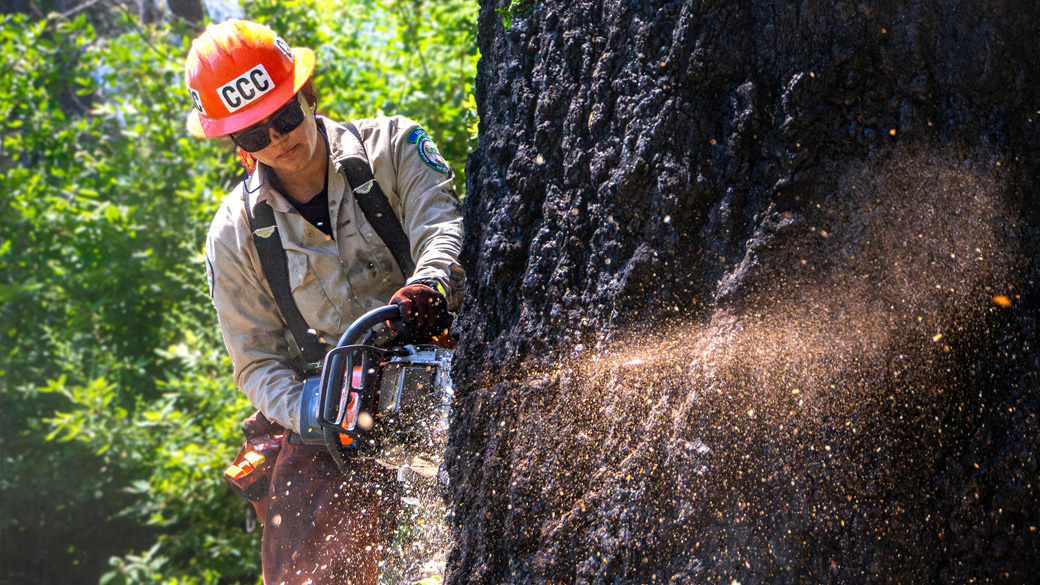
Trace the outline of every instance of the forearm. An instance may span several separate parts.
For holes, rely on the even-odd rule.
[[[304,366],[302,358],[292,358],[295,352],[291,349],[280,320],[274,315],[258,306],[250,313],[244,313],[242,305],[237,303],[232,307],[225,306],[221,316],[221,329],[234,369],[235,384],[267,418],[295,431],[299,428],[299,404],[302,388],[302,382],[298,373]],[[261,325],[250,319],[258,319],[265,315],[269,323]]]
[[[421,235],[417,252],[415,257],[416,267],[414,275],[409,281],[424,279],[435,279],[447,288],[449,284],[451,271],[453,266],[458,266],[458,259],[461,249],[461,238],[460,227],[453,225],[436,225],[428,227]]]
[[[250,363],[240,369],[236,365],[236,384],[247,396],[250,401],[269,419],[296,432],[299,432],[299,410],[303,383],[292,369],[288,368],[274,360],[263,360]]]

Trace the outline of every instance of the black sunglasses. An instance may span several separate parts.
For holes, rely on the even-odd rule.
[[[297,128],[305,119],[305,115],[297,94],[288,102],[272,114],[268,123],[261,125],[255,125],[230,136],[236,145],[246,152],[252,153],[265,149],[271,142],[269,130],[273,127],[279,134],[288,134]]]

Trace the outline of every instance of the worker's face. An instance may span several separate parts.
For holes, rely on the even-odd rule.
[[[270,144],[258,151],[251,153],[256,159],[277,172],[295,173],[304,169],[315,161],[322,153],[318,147],[323,143],[320,139],[310,105],[302,94],[298,94],[293,99],[298,100],[304,115],[304,121],[294,129],[286,133],[279,132],[277,128],[278,124],[271,124],[269,130]],[[279,115],[279,111],[250,128],[261,127],[270,124],[272,118]]]

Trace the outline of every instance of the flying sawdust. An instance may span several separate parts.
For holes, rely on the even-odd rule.
[[[770,209],[780,227],[774,240],[749,242],[747,258],[731,275],[745,282],[738,298],[724,300],[706,323],[619,336],[627,341],[525,383],[540,389],[521,410],[543,410],[554,430],[520,428],[513,440],[514,462],[528,458],[541,464],[515,471],[510,496],[519,523],[526,511],[520,499],[552,502],[554,511],[540,531],[539,553],[531,565],[556,575],[553,565],[570,562],[580,581],[608,573],[629,580],[656,562],[644,546],[663,559],[683,559],[684,567],[670,567],[671,575],[708,573],[721,578],[753,566],[796,562],[807,538],[840,541],[852,559],[877,546],[910,546],[920,528],[908,520],[926,501],[927,479],[917,475],[918,444],[944,441],[940,416],[951,408],[943,395],[962,378],[965,352],[975,351],[989,311],[999,310],[1015,293],[1007,288],[1016,252],[1014,213],[1003,201],[1005,189],[998,165],[948,148],[897,151],[886,161],[855,162],[822,179],[798,211]],[[776,525],[789,527],[778,541]],[[869,570],[884,571],[876,560]]]

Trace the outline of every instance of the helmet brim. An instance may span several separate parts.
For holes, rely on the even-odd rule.
[[[276,111],[297,93],[312,75],[316,61],[314,52],[307,48],[293,48],[294,62],[294,80],[292,85],[284,84],[262,97],[260,102],[243,112],[219,119],[212,119],[202,116],[194,107],[188,115],[186,127],[193,136],[200,138],[210,138],[228,135],[248,127],[262,120]]]

